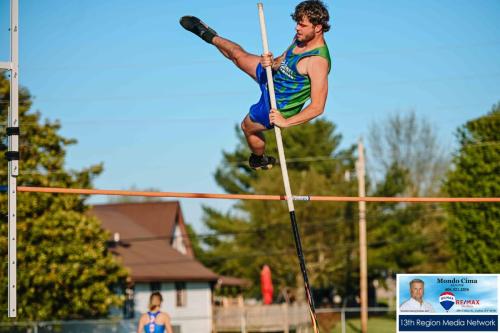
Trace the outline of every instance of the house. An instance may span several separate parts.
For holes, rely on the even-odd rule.
[[[103,228],[111,232],[113,240],[109,242],[111,251],[121,258],[125,267],[129,269],[131,277],[130,284],[126,291],[127,298],[125,316],[138,319],[141,313],[147,312],[150,293],[154,291],[161,291],[163,298],[162,311],[168,312],[171,316],[175,331],[180,333],[195,332],[212,332],[212,289],[220,277],[195,259],[187,232],[179,202],[175,201],[161,201],[159,202],[124,203],[96,205],[92,207],[91,214],[97,217],[102,223]]]

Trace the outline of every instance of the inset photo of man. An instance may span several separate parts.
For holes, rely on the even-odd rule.
[[[412,279],[409,284],[411,298],[407,300],[402,303],[399,308],[401,312],[429,312],[433,313],[435,311],[432,305],[428,302],[424,301],[423,296],[424,298],[424,281],[420,279]]]

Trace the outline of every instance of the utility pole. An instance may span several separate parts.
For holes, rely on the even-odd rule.
[[[366,224],[366,201],[359,201],[359,230],[360,274],[360,291],[361,313],[361,333],[367,333],[368,313],[368,292],[367,269],[367,257]],[[364,149],[362,139],[360,139],[358,143],[358,159],[356,165],[356,171],[358,182],[358,193],[359,197],[366,197],[365,184],[365,170]]]

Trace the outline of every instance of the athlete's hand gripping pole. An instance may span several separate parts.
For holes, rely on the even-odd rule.
[[[274,126],[280,163],[284,184],[287,201],[297,253],[303,278],[306,295],[309,305],[312,324],[314,332],[319,333],[319,329],[316,316],[314,304],[310,289],[305,261],[302,249],[301,241],[295,215],[294,206],[287,169],[280,127]],[[266,28],[262,3],[258,3],[258,8],[260,23],[263,46],[264,54],[268,53],[269,51]],[[266,72],[271,105],[271,108],[277,109],[272,72],[272,67],[265,67]]]

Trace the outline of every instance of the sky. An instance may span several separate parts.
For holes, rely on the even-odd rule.
[[[20,83],[29,89],[34,97],[33,110],[39,110],[44,118],[62,122],[61,135],[79,140],[77,144],[68,148],[66,167],[76,169],[103,162],[105,171],[95,181],[95,187],[108,189],[153,188],[164,191],[222,193],[212,176],[222,159],[222,152],[232,150],[237,143],[235,127],[259,98],[259,89],[254,82],[218,53],[215,48],[182,29],[178,22],[182,15],[196,15],[209,24],[222,36],[238,42],[248,51],[257,54],[262,53],[257,7],[255,1],[147,0],[142,1],[120,0],[20,0]],[[451,152],[455,147],[454,132],[458,126],[489,111],[500,97],[500,0],[367,0],[351,1],[326,1],[331,14],[332,30],[325,35],[332,57],[332,70],[329,77],[329,96],[323,117],[334,122],[343,137],[342,146],[346,147],[367,136],[370,125],[397,113],[403,114],[412,110],[433,125],[443,146]],[[294,24],[289,16],[297,2],[281,0],[264,1],[270,49],[276,55],[284,51],[294,37]],[[183,199],[181,203],[186,220],[201,231],[202,204],[227,210],[234,201]],[[9,56],[9,0],[0,0],[0,61],[7,61]],[[106,203],[107,197],[92,197],[90,203]]]

